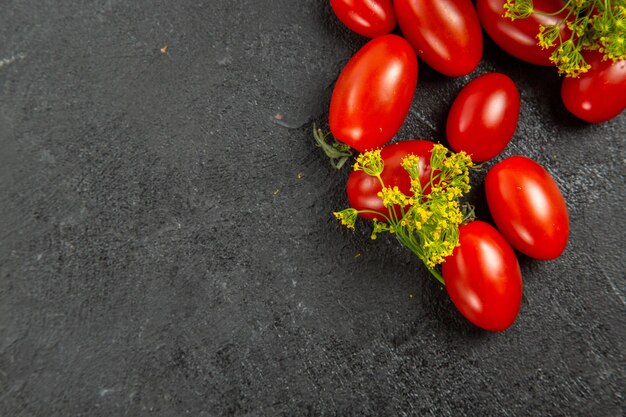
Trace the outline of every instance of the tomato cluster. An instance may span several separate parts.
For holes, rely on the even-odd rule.
[[[542,48],[538,46],[537,36],[542,27],[560,24],[559,38],[569,38],[571,31],[568,25],[572,16],[568,12],[564,0],[533,0],[532,5],[534,12],[524,19],[512,20],[504,16],[506,2],[502,0],[477,0],[476,6],[482,26],[494,42],[512,56],[532,64],[548,66],[554,65],[551,56],[556,47]],[[587,51],[582,54],[585,62],[591,66],[587,72],[576,78],[564,78],[562,85],[562,99],[565,106],[572,114],[589,123],[597,123],[610,120],[626,109],[626,60],[614,62],[610,59],[604,59],[598,51]]]
[[[346,189],[351,212],[335,214],[350,228],[357,216],[374,221],[375,230],[394,231],[392,225],[380,226],[394,218],[403,224],[415,197],[425,199],[446,188],[451,179],[433,181],[444,165],[434,165],[435,143],[427,140],[405,140],[386,146],[403,124],[412,102],[418,76],[418,58],[448,77],[470,74],[481,61],[483,44],[481,27],[502,48],[515,57],[537,65],[551,65],[551,50],[540,49],[535,38],[540,26],[561,22],[567,15],[560,0],[534,0],[535,10],[546,12],[531,15],[529,19],[512,21],[503,17],[505,0],[477,0],[476,9],[470,0],[331,0],[330,4],[338,18],[353,31],[371,38],[349,61],[338,78],[330,101],[329,130],[339,142],[361,152],[380,149],[370,163],[384,165],[384,169],[372,173],[364,169],[366,157],[362,154],[347,182]],[[534,259],[555,259],[563,253],[568,241],[569,221],[566,203],[554,179],[540,164],[524,156],[511,156],[494,165],[485,177],[486,199],[496,228],[479,220],[464,221],[455,231],[456,245],[442,261],[440,274],[423,259],[433,274],[444,284],[453,303],[468,320],[484,329],[500,332],[513,324],[520,309],[522,294],[522,277],[515,250]],[[473,78],[460,92],[451,105],[446,124],[446,135],[451,149],[478,162],[492,160],[504,150],[514,135],[520,114],[520,94],[514,82],[503,73],[489,73]],[[568,78],[563,82],[562,97],[566,108],[578,117],[591,122],[607,121],[626,109],[626,62],[605,61],[599,52],[589,52],[586,57],[591,69],[580,78]],[[419,163],[408,168],[406,161],[409,156]],[[425,220],[412,217],[419,229]],[[403,36],[392,34],[397,24]],[[567,25],[562,25],[563,34],[569,30]]]
[[[470,74],[481,60],[483,45],[481,26],[496,44],[512,56],[532,64],[547,66],[554,65],[550,58],[556,47],[543,48],[538,45],[537,35],[543,26],[560,25],[559,36],[567,39],[572,33],[568,25],[571,19],[563,0],[534,0],[532,4],[534,12],[524,19],[513,20],[504,16],[506,0],[476,0],[476,7],[468,0],[331,0],[330,3],[336,15],[347,27],[364,36],[374,38],[391,33],[397,24],[406,41],[398,37],[378,39],[376,48],[368,44],[353,59],[344,72],[348,73],[335,89],[337,97],[331,107],[334,122],[330,129],[336,137],[358,150],[366,146],[380,146],[395,135],[405,117],[413,97],[409,87],[417,82],[417,67],[413,64],[414,58],[407,55],[406,40],[411,45],[417,57],[437,71],[447,76],[460,76]],[[626,61],[605,60],[600,52],[588,51],[582,55],[591,68],[579,78],[564,78],[562,85],[562,97],[565,107],[577,117],[591,123],[603,122],[612,119],[626,108]],[[362,100],[373,102],[367,113],[359,117],[354,108],[363,105]],[[336,121],[345,115],[346,122]],[[377,52],[364,53],[372,48]],[[397,91],[402,85],[408,88]]]

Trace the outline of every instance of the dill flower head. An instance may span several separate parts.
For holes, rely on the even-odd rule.
[[[427,184],[420,183],[420,160],[418,156],[408,154],[400,163],[411,179],[411,191],[407,196],[398,186],[385,184],[381,177],[384,167],[379,150],[366,152],[358,156],[354,168],[377,178],[381,184],[381,190],[377,194],[385,208],[400,207],[385,214],[377,212],[384,221],[374,219],[371,239],[376,239],[380,233],[388,232],[393,235],[404,245],[419,257],[434,276],[441,280],[440,274],[435,268],[451,255],[459,243],[459,227],[467,218],[458,200],[470,191],[469,171],[473,165],[471,159],[465,152],[453,153],[438,143],[432,147],[430,160],[431,170],[431,177]],[[353,229],[359,211],[352,208],[334,213],[344,226]]]

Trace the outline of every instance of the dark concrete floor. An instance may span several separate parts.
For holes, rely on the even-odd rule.
[[[477,74],[497,70],[512,76],[522,94],[522,115],[515,138],[502,156],[522,153],[540,162],[557,178],[572,216],[570,244],[561,258],[547,263],[520,257],[525,283],[523,305],[515,326],[502,334],[485,333],[458,315],[443,289],[408,252],[389,239],[369,240],[367,226],[352,233],[340,228],[330,214],[347,203],[343,189],[347,172],[335,172],[311,141],[311,121],[324,122],[330,89],[341,67],[365,40],[340,26],[324,0],[150,1],[4,0],[0,17],[0,416],[214,416],[229,415],[620,416],[624,414],[625,342],[624,169],[626,114],[601,125],[588,125],[569,115],[560,102],[558,78],[552,69],[533,67],[512,59],[486,39],[484,60],[473,75],[456,79],[444,78],[422,64],[413,107],[397,139],[424,138],[444,141],[444,122],[450,104],[461,87]],[[473,198],[481,218],[489,220],[481,185],[484,172],[476,175]]]

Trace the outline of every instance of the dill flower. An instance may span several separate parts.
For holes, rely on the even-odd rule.
[[[459,226],[470,217],[464,213],[465,208],[457,200],[470,191],[469,171],[473,165],[471,159],[465,152],[453,153],[442,145],[436,143],[431,150],[431,178],[424,187],[419,181],[420,161],[418,156],[410,155],[404,157],[401,164],[411,179],[411,195],[406,195],[396,186],[385,185],[380,175],[384,168],[379,151],[369,151],[358,156],[355,165],[355,170],[361,170],[369,175],[377,177],[381,184],[381,191],[377,194],[386,208],[400,207],[399,214],[394,210],[389,211],[390,217],[382,213],[378,213],[385,221],[373,220],[371,238],[376,239],[379,234],[385,232],[392,234],[405,246],[418,256],[430,271],[439,281],[444,282],[437,268],[450,255],[459,244]],[[353,229],[359,211],[351,208],[333,214],[347,227]],[[430,187],[430,193],[423,192]]]
[[[504,6],[505,11],[504,16],[514,20],[527,18],[533,14],[554,16],[564,11],[568,12],[562,21],[554,25],[540,26],[537,36],[538,46],[544,49],[555,48],[550,59],[558,69],[559,74],[563,74],[567,77],[577,77],[586,72],[590,69],[590,65],[586,63],[582,55],[582,50],[597,50],[603,54],[603,59],[617,61],[626,59],[626,1],[622,0],[609,1],[603,0],[568,0],[562,9],[553,13],[545,13],[534,9],[532,0],[507,0]],[[570,33],[561,29],[566,26]]]

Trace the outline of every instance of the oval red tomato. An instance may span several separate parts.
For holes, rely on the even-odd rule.
[[[555,16],[549,16],[533,13],[527,18],[513,21],[509,18],[504,16],[505,11],[504,6],[506,0],[477,0],[476,7],[482,26],[493,41],[510,55],[527,62],[538,65],[548,66],[553,65],[549,58],[555,48],[543,49],[539,46],[537,36],[540,24],[545,26],[559,24],[567,15],[566,10]],[[546,13],[553,13],[560,10],[565,3],[561,0],[533,0],[533,6],[536,10]],[[563,26],[564,32],[569,30]]]
[[[384,168],[381,177],[386,186],[398,186],[403,193],[410,195],[410,177],[401,164],[403,158],[411,154],[419,157],[420,167],[420,182],[424,187],[429,182],[431,173],[430,161],[433,142],[422,140],[409,140],[388,145],[381,150],[381,157],[384,162]],[[350,206],[358,210],[369,210],[387,214],[388,212],[377,193],[381,191],[381,184],[377,178],[368,175],[362,171],[353,171],[348,178],[346,189]],[[362,218],[383,220],[383,218],[373,213],[361,213]],[[395,209],[398,214],[400,208]],[[425,190],[427,194],[429,188]]]
[[[330,4],[336,16],[349,28],[360,35],[372,38],[390,33],[396,27],[396,19],[394,9],[391,0],[330,0]]]
[[[460,246],[456,247],[452,255],[448,257],[442,265],[442,273],[447,291],[456,308],[470,321],[481,328],[492,331],[501,331],[507,329],[515,320],[520,309],[522,293],[522,278],[520,268],[514,251],[498,231],[488,224],[480,221],[475,221],[459,227],[459,240]]]
[[[457,96],[452,106],[447,120],[446,133],[451,148],[457,152],[464,151],[470,155],[474,161],[481,162],[491,159],[500,153],[507,145],[515,132],[520,112],[520,100],[519,93],[513,81],[504,74],[496,73],[489,73],[476,78],[466,85]]]
[[[535,259],[553,259],[561,255],[567,244],[569,232],[568,211],[563,197],[557,185],[549,173],[535,161],[522,156],[512,156],[497,164],[486,174],[485,185],[487,202],[496,226],[514,248]]]
[[[361,152],[383,146],[395,135],[403,123],[409,110],[417,82],[417,72],[418,66],[415,54],[407,41],[396,35],[384,35],[369,41],[351,58],[341,73],[335,85],[331,99],[329,115],[330,130],[336,139]]]
[[[468,74],[476,68],[482,56],[482,32],[476,12],[470,0],[395,0],[394,4],[399,25],[402,32],[412,45],[421,59],[438,72],[450,76],[459,76]]]
[[[564,105],[575,116],[590,123],[597,123],[607,121],[619,115],[626,107],[626,60],[614,62],[610,59],[603,61],[603,54],[596,51],[586,51],[582,53],[586,61],[591,67],[588,72],[583,74],[578,78],[564,78],[562,85],[561,94]]]

